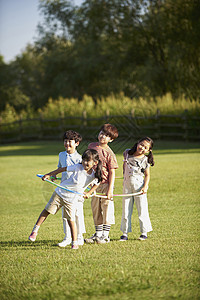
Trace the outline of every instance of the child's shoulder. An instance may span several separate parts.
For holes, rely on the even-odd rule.
[[[126,155],[127,157],[128,152],[130,149],[126,149],[123,153],[124,158]]]
[[[88,149],[90,149],[98,146],[98,142],[93,142],[88,145]]]
[[[66,151],[61,151],[60,153],[59,151],[59,156],[63,156],[66,155]]]

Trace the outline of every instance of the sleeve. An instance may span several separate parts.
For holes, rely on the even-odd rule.
[[[124,160],[128,159],[127,158],[128,151],[131,149],[126,149],[123,153]]]
[[[88,145],[88,149],[94,149],[96,145],[96,143],[91,143]]]
[[[60,156],[61,156],[59,152],[59,161],[57,166],[58,168],[62,167],[61,160]]]
[[[148,158],[146,157],[144,164],[144,168],[145,170],[149,168],[150,166],[150,164],[148,162]]]
[[[111,154],[110,153],[109,162],[109,169],[117,169],[118,167],[118,165],[116,157],[114,154],[115,153]]]
[[[96,185],[100,185],[100,181],[99,183],[97,178],[95,178],[91,183],[91,184]]]

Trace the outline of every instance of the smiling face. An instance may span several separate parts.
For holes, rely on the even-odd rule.
[[[97,165],[98,162],[95,162],[93,159],[89,160],[83,159],[82,162],[82,164],[84,168],[87,173],[91,174],[93,167]]]
[[[98,138],[100,146],[104,146],[108,144],[108,143],[112,141],[111,137],[104,132],[105,131],[100,131],[99,136],[98,134]]]
[[[141,156],[147,154],[149,152],[151,144],[149,144],[151,143],[145,140],[142,141],[137,144],[137,149],[135,153],[135,155],[139,156],[140,154]]]
[[[70,154],[74,153],[76,149],[76,148],[79,144],[79,142],[76,143],[75,140],[72,140],[64,139],[64,146],[66,150],[67,153]]]

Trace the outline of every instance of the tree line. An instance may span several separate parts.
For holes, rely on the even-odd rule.
[[[40,0],[39,8],[44,17],[44,22],[38,25],[38,36],[34,43],[30,45],[11,62],[6,64],[1,55],[0,60],[0,111],[4,111],[8,104],[18,111],[30,108],[37,110],[45,105],[49,99],[72,98],[82,99],[84,95],[92,96],[94,102],[102,97],[122,93],[132,99],[161,97],[169,93],[176,99],[183,96],[189,99],[199,100],[200,90],[200,42],[199,38],[200,26],[200,0],[131,0],[86,0],[79,6],[74,5],[72,1],[60,0]]]

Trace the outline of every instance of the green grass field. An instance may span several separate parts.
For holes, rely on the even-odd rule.
[[[61,211],[55,216],[49,216],[40,229],[37,241],[33,243],[28,241],[28,237],[36,220],[46,203],[44,197],[44,185],[48,185],[36,177],[36,173],[44,173],[56,168],[58,161],[58,153],[63,150],[62,142],[35,142],[0,146],[1,198],[0,202],[1,232],[0,242],[1,252],[0,259],[1,263],[0,272],[0,299],[124,299],[200,299],[199,277],[199,219],[200,207],[199,203],[200,189],[200,144],[195,143],[167,142],[159,142],[155,143],[154,155],[156,164],[151,169],[151,177],[148,195],[149,209],[153,229],[147,241],[141,242],[137,240],[140,234],[136,209],[134,206],[132,230],[128,242],[119,242],[122,206],[120,197],[115,197],[115,208],[116,224],[112,226],[110,234],[111,242],[105,245],[84,245],[77,251],[72,251],[69,246],[64,249],[59,249],[56,245],[63,237]],[[94,229],[90,205],[90,201],[86,200],[84,205],[85,221],[87,233],[87,237],[94,233]],[[122,152],[116,155],[120,167],[117,171],[117,177],[122,177]],[[116,179],[115,193],[122,193],[122,179]],[[122,151],[129,145],[121,145]],[[78,150],[82,152],[84,146]]]

